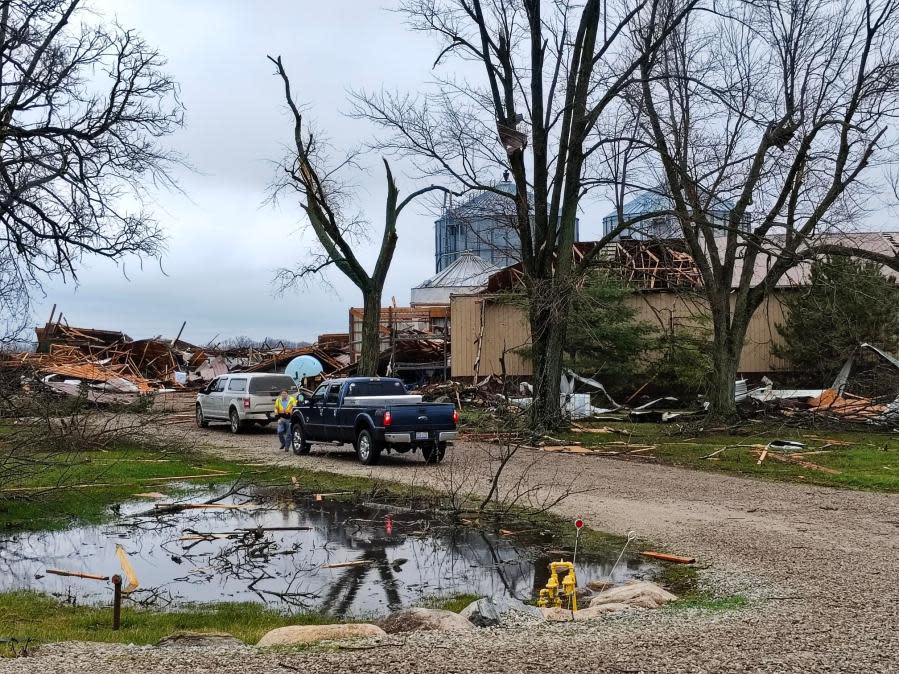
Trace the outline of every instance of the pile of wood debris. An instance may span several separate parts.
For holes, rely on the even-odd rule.
[[[213,344],[198,346],[180,339],[186,322],[173,340],[160,337],[135,340],[120,331],[70,326],[61,314],[55,316],[55,305],[45,326],[35,328],[37,351],[0,354],[0,369],[17,374],[22,383],[42,386],[58,393],[70,395],[86,395],[91,402],[128,404],[144,394],[183,391],[201,387],[216,377],[231,372],[281,372],[290,360],[302,355],[312,355],[320,361],[326,375],[343,368],[349,360],[346,345],[333,338],[322,344],[289,347],[281,344],[275,346],[222,348]]]

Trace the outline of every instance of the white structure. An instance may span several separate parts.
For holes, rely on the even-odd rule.
[[[473,294],[484,288],[491,274],[496,273],[499,269],[470,251],[464,251],[461,255],[441,271],[418,286],[414,287],[411,292],[411,306],[429,306],[450,305],[450,294]]]

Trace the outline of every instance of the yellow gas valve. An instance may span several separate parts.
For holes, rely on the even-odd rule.
[[[573,611],[577,611],[576,584],[576,575],[573,563],[561,560],[550,564],[550,576],[544,589],[540,590],[537,607],[552,607],[563,608],[563,596],[567,601],[567,608]],[[559,584],[559,573],[563,571],[568,571]]]

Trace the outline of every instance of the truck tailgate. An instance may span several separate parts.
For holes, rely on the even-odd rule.
[[[420,403],[418,404],[407,404],[389,405],[388,408],[391,412],[392,420],[389,430],[391,433],[404,432],[411,432],[427,430],[450,431],[455,429],[455,424],[453,418],[454,405],[450,403]]]

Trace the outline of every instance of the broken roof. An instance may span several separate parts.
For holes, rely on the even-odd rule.
[[[701,286],[701,275],[684,239],[622,239],[608,243],[597,257],[597,262],[622,272],[627,281],[642,289],[660,290]],[[820,235],[809,244],[814,245],[824,244],[845,246],[899,258],[899,232],[846,232]],[[522,275],[520,263],[493,273],[488,280],[487,291],[495,292],[519,286]],[[806,285],[810,282],[812,260],[799,263],[790,269],[778,280],[775,287],[788,288]],[[753,285],[761,283],[772,264],[772,256],[762,253],[756,257],[752,280]],[[597,242],[575,243],[571,252],[576,262],[596,246]],[[744,256],[738,249],[733,278],[735,288],[739,284]],[[783,244],[784,235],[774,235],[767,238],[773,248]],[[881,270],[885,276],[896,281],[898,273],[885,265]],[[715,237],[715,242],[722,254],[726,245],[727,237]]]

